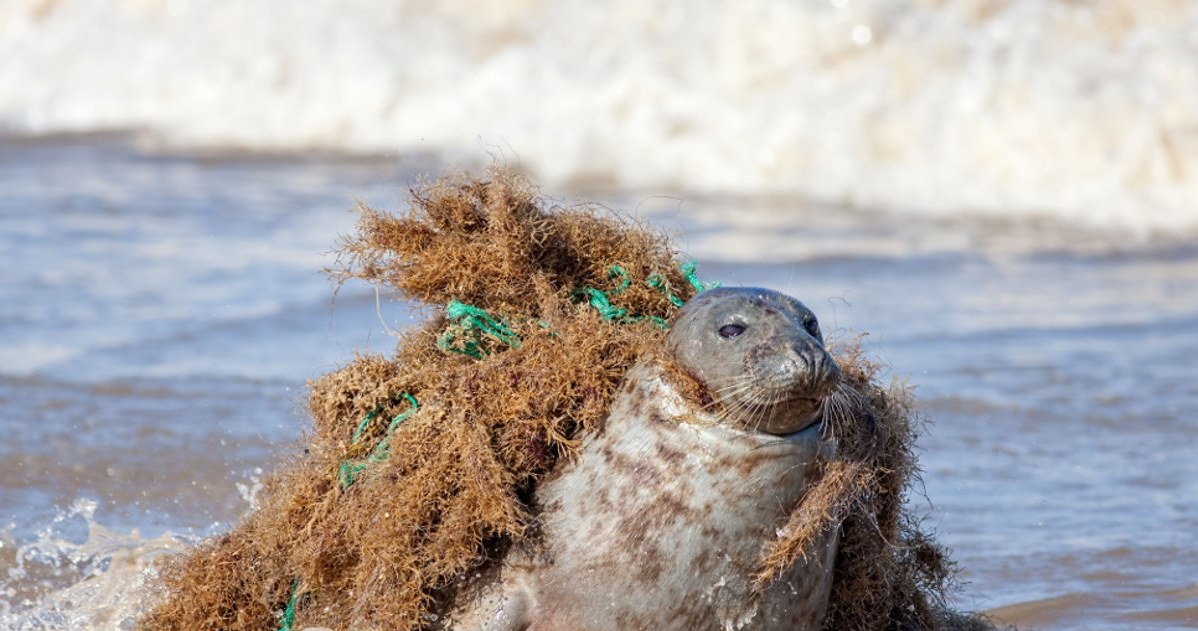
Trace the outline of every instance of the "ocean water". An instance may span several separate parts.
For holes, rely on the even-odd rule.
[[[391,348],[390,330],[402,329],[418,312],[362,286],[333,287],[320,272],[338,235],[352,230],[354,198],[394,210],[417,173],[386,159],[186,157],[147,154],[115,138],[78,138],[0,145],[0,242],[10,258],[0,292],[0,426],[8,439],[0,444],[0,627],[18,629],[128,629],[143,603],[137,596],[153,560],[221,530],[250,508],[259,479],[305,428],[305,380],[335,368],[360,350]],[[921,440],[927,517],[962,565],[967,583],[958,604],[1032,627],[1072,629],[1182,628],[1198,622],[1197,455],[1198,247],[1174,245],[1130,248],[1079,233],[1041,234],[1038,246],[1017,226],[924,222],[899,216],[861,214],[797,201],[660,197],[623,191],[602,200],[674,232],[709,279],[779,288],[808,302],[833,340],[867,331],[866,347],[914,387],[930,422]]]
[[[708,280],[779,288],[807,302],[833,340],[866,333],[866,348],[915,390],[929,422],[920,440],[926,517],[963,568],[958,605],[1028,628],[1125,630],[1198,628],[1198,202],[1198,5],[1182,0],[918,0],[850,0],[673,4],[640,0],[391,1],[0,0],[0,327],[0,598],[0,629],[133,629],[153,561],[228,527],[250,508],[264,473],[296,445],[306,423],[306,380],[333,370],[363,350],[386,352],[420,309],[354,283],[337,289],[323,274],[339,236],[353,230],[356,201],[396,210],[416,178],[500,160],[528,172],[554,199],[597,201],[671,231]]]

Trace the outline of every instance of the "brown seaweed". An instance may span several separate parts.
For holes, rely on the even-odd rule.
[[[207,540],[164,565],[157,602],[140,623],[145,630],[258,630],[279,629],[286,608],[296,625],[413,631],[433,627],[456,589],[512,546],[528,543],[534,510],[532,500],[538,481],[575,453],[586,434],[599,431],[623,375],[639,359],[663,354],[664,323],[700,286],[679,267],[678,254],[664,236],[599,206],[550,207],[524,179],[501,169],[480,180],[460,174],[412,189],[410,209],[395,216],[363,206],[357,234],[342,240],[336,279],[359,279],[398,293],[398,298],[430,305],[428,322],[402,335],[393,357],[362,356],[310,384],[313,425],[303,450],[271,476],[255,510],[227,534]],[[945,551],[920,529],[906,500],[917,471],[913,449],[918,417],[906,388],[876,384],[877,369],[851,345],[837,352],[846,383],[829,409],[841,451],[768,548],[758,579],[764,583],[803,554],[808,543],[830,528],[842,531],[827,629],[988,629],[983,619],[949,611],[946,599],[954,571]]]

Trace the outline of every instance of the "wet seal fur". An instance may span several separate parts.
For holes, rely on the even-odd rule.
[[[753,584],[767,544],[783,534],[780,528],[815,478],[817,467],[836,453],[823,430],[821,401],[837,386],[841,372],[826,351],[814,314],[794,298],[768,289],[724,288],[702,293],[682,307],[668,335],[666,361],[642,361],[628,373],[601,433],[587,438],[578,457],[539,486],[541,545],[537,550],[515,550],[474,588],[463,593],[446,626],[451,629],[496,631],[693,630],[741,629],[761,631],[819,629],[827,606],[837,548],[837,531],[826,533],[810,553],[763,587]],[[679,372],[689,376],[705,394],[697,398],[680,383]]]

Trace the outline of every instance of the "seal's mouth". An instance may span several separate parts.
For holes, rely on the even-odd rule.
[[[813,429],[813,428],[818,429],[823,427],[825,419],[822,413],[817,413],[812,416],[808,423],[793,433],[794,434],[801,434]]]
[[[788,410],[800,413],[808,411],[817,412],[821,410],[824,398],[822,397],[800,396],[791,398],[784,404]]]
[[[823,409],[823,399],[811,397],[798,397],[789,402],[788,408],[795,411],[794,417],[798,428],[789,433],[796,434],[804,432],[822,424],[824,420]]]
[[[742,419],[746,428],[753,431],[778,436],[785,436],[797,434],[821,425],[824,419],[823,397],[800,396],[787,399],[769,406],[769,412],[761,411],[760,416],[755,416],[752,409],[746,418]]]

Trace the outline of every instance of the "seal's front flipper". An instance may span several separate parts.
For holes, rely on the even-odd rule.
[[[480,631],[525,631],[530,627],[529,614],[530,604],[527,592],[523,589],[510,589],[498,606],[488,608],[487,611],[490,615],[490,619],[485,621]]]
[[[453,615],[453,622],[450,628],[454,631],[526,631],[531,625],[530,618],[534,603],[533,595],[527,584],[528,577],[524,575],[492,579],[471,601],[467,607]],[[512,572],[506,567],[503,573]]]

